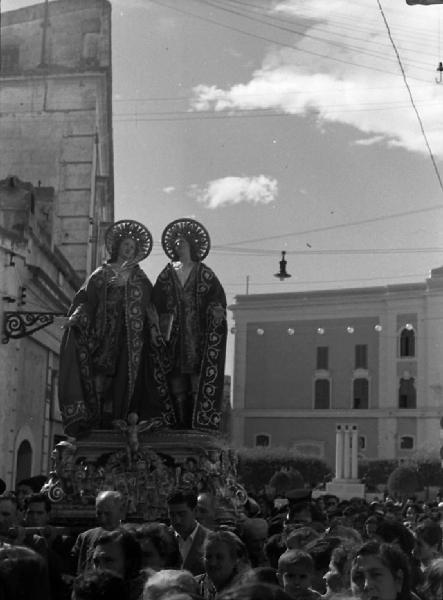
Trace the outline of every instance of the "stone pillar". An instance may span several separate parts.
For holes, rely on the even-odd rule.
[[[358,428],[356,425],[352,425],[351,435],[352,439],[351,460],[351,477],[354,481],[358,479]]]
[[[351,431],[349,425],[345,425],[344,438],[344,479],[346,480],[350,479],[351,473],[351,468],[350,470],[351,465],[350,461],[351,457],[350,447],[351,439]]]
[[[343,446],[344,434],[342,425],[336,425],[336,450],[335,473],[335,479],[343,479]]]

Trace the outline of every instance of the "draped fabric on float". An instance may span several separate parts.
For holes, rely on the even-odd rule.
[[[169,263],[160,274],[154,287],[153,298],[161,322],[172,318],[169,339],[170,360],[173,368],[183,373],[194,373],[198,375],[198,390],[192,418],[192,428],[203,430],[218,430],[220,426],[223,400],[224,372],[226,349],[227,326],[225,318],[215,318],[213,308],[220,305],[226,308],[226,299],[224,291],[218,279],[212,270],[203,263],[196,263],[184,286],[180,282],[173,266]]]
[[[166,424],[173,419],[165,373],[168,368],[164,342],[160,334],[156,313],[151,302],[152,284],[137,264],[131,271],[125,286],[110,286],[109,282],[116,272],[106,263],[91,274],[75,297],[69,313],[71,325],[64,334],[61,349],[59,391],[59,401],[65,430],[68,435],[76,436],[99,424],[100,415],[98,375],[105,383],[103,394],[105,402],[112,405],[112,418],[124,419],[130,411],[137,412],[141,419],[163,416]]]

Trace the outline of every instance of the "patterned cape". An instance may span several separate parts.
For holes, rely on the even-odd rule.
[[[138,265],[131,270],[126,285],[118,288],[107,285],[115,273],[108,264],[104,264],[91,274],[75,297],[69,312],[70,322],[62,340],[60,358],[59,402],[66,434],[76,437],[99,424],[100,412],[96,376],[100,374],[112,377],[115,373],[128,379],[120,387],[125,390],[124,397],[119,400],[119,406],[113,406],[114,417],[125,418],[129,410],[139,374],[144,367],[144,360],[149,360],[151,371],[151,389],[146,389],[146,404],[154,394],[166,424],[172,420],[172,408],[169,402],[169,395],[165,372],[168,368],[165,344],[160,332],[156,313],[151,301],[152,284]],[[122,355],[128,366],[118,371],[117,364]],[[159,416],[157,409],[152,416]]]
[[[158,276],[153,292],[153,300],[161,322],[169,323],[167,336],[172,370],[190,373],[189,365],[193,362],[192,372],[198,375],[198,390],[192,418],[192,429],[215,431],[220,430],[223,404],[224,372],[226,350],[227,322],[225,317],[219,318],[214,313],[214,307],[221,306],[226,310],[226,298],[222,285],[212,270],[203,263],[197,263],[184,286],[180,282],[172,265],[168,264]]]

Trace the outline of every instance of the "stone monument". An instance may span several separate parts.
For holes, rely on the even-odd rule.
[[[337,496],[341,499],[349,499],[353,497],[364,497],[365,491],[365,487],[358,478],[358,426],[354,424],[336,424],[336,449],[335,472],[335,477],[332,482],[326,483],[326,491]]]

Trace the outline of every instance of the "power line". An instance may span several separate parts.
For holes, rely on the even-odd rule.
[[[247,240],[243,240],[232,242],[223,246],[225,248],[233,246],[251,243],[267,241],[275,239],[281,239],[299,235],[303,235],[339,229],[349,227],[369,224],[386,220],[400,218],[437,210],[443,210],[443,205],[439,204],[425,208],[407,211],[403,211],[399,213],[393,213],[382,216],[369,218],[361,220],[310,229],[297,231],[288,232],[272,236],[256,238],[251,238]]]
[[[407,254],[430,253],[443,253],[443,247],[433,247],[431,248],[388,248],[332,249],[311,249],[307,250],[290,249],[284,248],[287,255],[360,255]],[[274,256],[280,253],[282,249],[252,249],[233,247],[218,246],[214,245],[211,250],[219,254],[224,254],[228,255],[237,254],[256,256]]]
[[[319,36],[314,35],[305,31],[302,31],[285,26],[275,24],[267,20],[260,19],[244,12],[231,8],[224,7],[209,0],[194,0],[194,2],[198,2],[208,6],[212,6],[218,10],[228,12],[226,13],[237,15],[249,20],[283,31],[308,39],[319,41],[328,45],[337,47],[341,49],[343,48],[343,35],[340,42],[335,41]],[[380,58],[386,61],[386,55],[381,53],[374,53],[360,47],[349,44],[345,44],[347,48],[357,51],[361,54],[377,58]],[[425,65],[428,68],[428,64],[421,61],[409,61],[412,63]]]
[[[249,32],[234,26],[225,24],[213,19],[170,5],[159,0],[149,0],[153,3],[187,15],[202,21],[210,23],[222,28],[232,31],[257,39],[275,44],[284,47],[290,48],[299,52],[315,56],[320,58],[353,66],[372,71],[381,72],[385,74],[397,75],[397,73],[392,72],[379,68],[361,64],[329,55],[301,48],[292,44],[288,44],[263,36]],[[414,77],[412,79],[419,81],[427,81],[422,79]]]
[[[364,22],[369,26],[367,27],[362,26],[362,21],[359,17],[358,19],[348,14],[342,14],[337,18],[337,11],[332,14],[328,15],[328,25],[340,29],[350,30],[352,33],[359,32],[373,34],[373,28],[370,27],[371,24],[375,25],[379,23],[376,20],[370,21],[366,18]],[[403,27],[395,24],[394,29],[399,32],[403,31],[407,34],[406,38],[398,34],[398,39],[405,39],[409,40],[415,38],[423,47],[423,43],[431,45],[433,34],[427,29],[423,31],[423,36],[417,28],[412,31],[408,28]],[[273,20],[287,24],[289,19],[283,19],[269,14],[269,11],[263,9],[254,4],[237,0],[223,0],[237,7],[247,6],[253,8],[253,11],[263,15],[267,15]],[[343,36],[343,32],[335,33],[334,32],[315,25],[316,30],[325,31],[333,35],[339,36]],[[351,37],[358,40],[359,39],[346,33],[347,37]],[[425,39],[422,38],[425,34]],[[368,43],[371,40],[366,40]]]
[[[406,75],[398,50],[392,36],[391,31],[382,6],[381,4],[381,0],[377,0],[380,11],[387,30],[388,35],[395,53],[410,100],[412,106],[417,118],[424,141],[437,178],[441,189],[443,193],[443,183],[432,151],[425,131],[424,126],[414,100]]]
[[[189,101],[195,99],[195,95],[188,95],[186,96],[143,97],[131,98],[113,98],[113,103],[148,102],[155,102],[159,101],[163,102],[168,101]],[[362,86],[358,89],[362,91],[387,90],[392,90],[405,87],[403,81],[400,85],[378,86]],[[348,91],[346,87],[335,87],[331,88],[322,88],[322,94],[339,94]],[[312,93],[318,91],[318,89],[305,89],[298,91],[287,91],[283,94],[286,96],[295,96]],[[272,93],[268,92],[266,93],[245,93],[244,96],[250,98],[257,98],[269,96]],[[433,82],[427,82],[422,85],[417,85],[414,87],[420,89],[422,88],[427,89],[435,86]]]
[[[128,112],[114,113],[114,118],[121,120],[128,117],[137,120],[142,120],[146,117],[175,117],[186,116],[191,120],[194,118],[222,118],[257,116],[299,116],[304,109],[303,104],[296,112],[278,111],[273,107],[261,108],[235,109],[235,112],[227,114],[218,112],[217,110],[206,110],[195,113],[191,113],[187,110],[179,111],[158,111]],[[370,112],[388,110],[409,109],[411,103],[399,100],[385,103],[374,102],[360,103],[352,104],[356,108],[351,108],[346,104],[320,104],[316,107],[310,106],[310,111],[322,110],[326,110],[330,113],[345,112]],[[439,105],[442,103],[437,100],[427,100],[418,103],[421,105]]]

